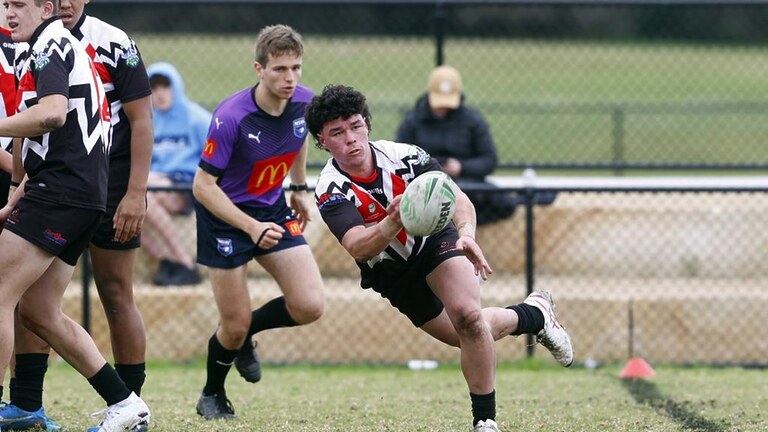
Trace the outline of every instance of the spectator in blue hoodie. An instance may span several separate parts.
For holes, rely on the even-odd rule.
[[[152,187],[187,187],[191,185],[204,146],[212,114],[187,98],[182,77],[176,68],[169,63],[161,62],[151,65],[148,70],[152,92],[155,140],[148,184]],[[173,215],[191,213],[193,195],[188,191],[151,191],[147,197],[148,205],[145,225],[154,235],[144,236],[143,246],[149,255],[159,260],[159,269],[152,281],[157,285],[185,285],[199,283],[201,279],[194,260],[178,233],[172,219]]]

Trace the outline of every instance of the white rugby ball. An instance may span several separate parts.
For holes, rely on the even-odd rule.
[[[451,221],[455,212],[458,188],[448,175],[439,171],[430,171],[420,175],[411,181],[406,188],[400,203],[400,215],[404,228],[409,234],[417,236],[425,236],[433,234],[445,228]]]

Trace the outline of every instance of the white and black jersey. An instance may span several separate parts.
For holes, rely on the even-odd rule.
[[[123,104],[152,95],[147,73],[139,51],[134,41],[122,30],[96,18],[84,14],[70,32],[79,40],[94,63],[106,91],[106,95],[111,107],[112,134],[110,156],[112,160],[119,158],[130,160],[130,151],[131,133],[130,124],[123,109]]]
[[[381,140],[369,143],[373,154],[376,171],[370,178],[362,179],[354,177],[342,171],[333,159],[329,160],[319,176],[315,197],[321,216],[331,231],[340,241],[348,230],[359,225],[371,226],[383,220],[387,215],[386,208],[393,199],[404,192],[408,183],[423,172],[440,170],[440,164],[420,148],[416,146]],[[401,230],[384,251],[366,263],[358,263],[364,273],[376,265],[387,261],[404,262],[411,260],[422,248],[426,237],[414,237]]]
[[[68,110],[65,123],[62,127],[39,136],[24,138],[21,155],[28,178],[25,191],[29,197],[83,208],[104,210],[107,194],[108,154],[110,129],[109,107],[101,81],[85,50],[64,26],[57,16],[41,24],[33,34],[28,44],[17,44],[15,65],[18,82],[17,101],[18,112],[22,112],[37,104],[39,99],[47,95],[59,94],[68,97]]]
[[[16,43],[11,38],[10,31],[4,28],[0,27],[0,43],[2,43],[0,55],[0,98],[0,118],[5,118],[13,115],[16,111],[16,86],[14,70],[14,60]],[[11,151],[12,137],[0,137],[0,149]]]

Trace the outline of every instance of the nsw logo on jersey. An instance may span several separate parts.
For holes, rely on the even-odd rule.
[[[305,118],[302,118],[297,119],[293,120],[293,131],[294,135],[298,138],[304,138],[307,133],[307,128]]]

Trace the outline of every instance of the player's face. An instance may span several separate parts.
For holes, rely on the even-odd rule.
[[[362,115],[356,114],[345,120],[338,118],[325,124],[317,138],[320,145],[324,147],[338,163],[343,170],[356,175],[369,175],[372,167],[372,161],[368,139],[368,128]]]
[[[11,30],[11,35],[14,42],[28,42],[39,25],[47,19],[51,17],[53,13],[53,3],[49,1],[45,1],[41,6],[36,6],[33,0],[5,0],[3,3],[5,9],[8,26]]]
[[[60,7],[60,16],[64,25],[68,29],[72,29],[82,16],[86,4],[89,3],[89,0],[61,0]]]
[[[294,54],[286,54],[276,57],[269,55],[269,59],[266,65],[262,65],[256,61],[255,66],[259,81],[259,85],[264,86],[267,91],[276,98],[281,99],[290,99],[295,91],[302,74],[302,57]]]

